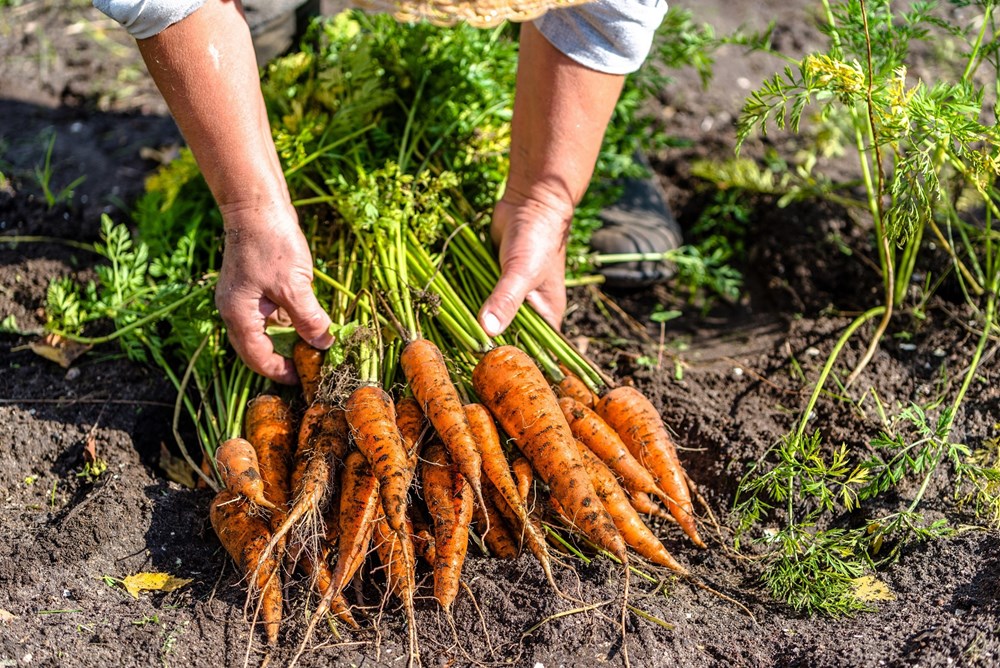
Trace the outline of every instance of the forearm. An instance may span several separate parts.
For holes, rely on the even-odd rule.
[[[522,27],[516,96],[512,122],[512,141],[510,153],[510,172],[504,200],[514,198],[536,202],[562,210],[576,205],[587,189],[609,120],[622,88],[624,76],[599,72],[580,65],[556,49],[529,23]]]
[[[222,208],[243,208],[287,206],[289,197],[271,135],[267,116],[260,90],[259,77],[249,31],[238,2],[231,0],[208,0],[201,8],[154,36],[137,42],[150,73],[166,101],[180,129],[193,152],[216,200]]]

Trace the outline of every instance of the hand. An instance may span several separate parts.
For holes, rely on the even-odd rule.
[[[488,335],[495,336],[501,333],[509,326],[524,299],[554,328],[559,329],[566,306],[565,279],[566,241],[574,209],[573,204],[556,197],[548,198],[544,201],[523,197],[508,190],[495,208],[491,228],[492,239],[499,249],[501,276],[494,289],[480,310],[479,321]]]
[[[319,304],[312,290],[312,259],[306,240],[299,226],[294,209],[287,203],[263,207],[236,204],[222,207],[226,233],[225,249],[216,292],[216,304],[227,327],[230,340],[237,353],[252,370],[281,383],[296,384],[297,376],[291,361],[275,353],[271,342],[264,331],[266,326],[286,315],[301,337],[315,347],[325,349],[331,345],[330,318]]]

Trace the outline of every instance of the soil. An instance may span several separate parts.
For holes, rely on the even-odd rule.
[[[88,277],[94,259],[59,240],[94,241],[102,212],[122,220],[150,172],[181,140],[126,34],[86,4],[37,0],[7,5],[0,16],[0,152],[0,234],[52,236],[55,241],[0,245],[0,322],[12,316],[20,333],[0,337],[0,666],[198,666],[243,665],[251,635],[243,616],[244,588],[207,522],[210,493],[171,482],[160,465],[160,452],[171,444],[172,389],[154,369],[124,360],[112,346],[98,347],[66,371],[24,348],[43,327],[45,288],[54,276]],[[750,222],[744,298],[703,311],[688,304],[672,284],[612,296],[622,312],[607,317],[608,305],[595,290],[574,289],[565,331],[618,376],[649,392],[676,434],[691,476],[724,527],[739,478],[793,426],[810,389],[797,371],[812,379],[852,312],[878,303],[878,278],[868,260],[870,231],[835,208],[811,204],[779,209],[763,201]],[[878,576],[895,596],[869,612],[842,620],[806,617],[768,597],[754,560],[733,554],[728,530],[718,535],[706,524],[711,549],[699,552],[668,527],[657,527],[667,546],[696,576],[690,580],[667,578],[662,591],[633,576],[633,603],[671,625],[668,629],[633,615],[627,623],[627,654],[632,666],[717,666],[998,665],[1000,661],[1000,539],[996,531],[969,530],[947,539],[912,543]],[[558,570],[561,587],[589,601],[612,604],[560,616],[573,606],[553,596],[530,556],[503,563],[472,552],[463,572],[470,592],[457,600],[453,629],[429,595],[418,600],[418,630],[424,665],[580,666],[626,662],[619,625],[622,572],[605,559]],[[831,442],[862,450],[880,427],[872,396],[890,408],[926,402],[958,380],[976,342],[960,300],[944,289],[928,303],[924,321],[901,317],[845,401],[826,397],[811,422]],[[688,168],[693,158],[731,156],[734,120],[746,91],[779,65],[729,46],[718,55],[715,80],[704,90],[692,73],[683,72],[663,91],[660,117],[667,132],[690,143],[652,158],[683,224],[690,227],[706,200]],[[380,618],[378,630],[332,636],[322,629],[300,665],[403,665],[406,643],[404,617],[392,606],[379,613],[377,592],[366,586],[350,593]],[[696,17],[724,32],[741,22],[758,28],[773,19],[777,48],[798,58],[818,41],[811,3],[799,0],[736,3],[711,0],[690,6]],[[991,357],[957,418],[953,439],[974,446],[993,436],[1000,411],[1000,370]],[[165,571],[193,582],[173,592],[129,596],[118,581],[139,571]],[[923,512],[961,526],[979,523],[956,510],[945,474],[933,480]],[[275,665],[287,665],[303,633],[302,614],[289,609]],[[658,304],[684,312],[666,326],[664,356],[657,366],[659,329],[648,317]],[[52,206],[45,200],[37,173],[52,136]],[[110,469],[94,479],[83,476],[83,450],[93,446]],[[846,352],[844,369],[861,358],[864,335]],[[258,640],[249,653],[250,666],[262,662]],[[81,175],[87,177],[69,193],[63,190]],[[767,145],[788,148],[775,136]]]

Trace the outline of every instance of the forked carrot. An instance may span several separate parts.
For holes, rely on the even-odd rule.
[[[436,345],[427,339],[415,339],[407,344],[400,355],[400,365],[409,383],[410,387],[424,414],[433,426],[460,471],[472,487],[477,499],[482,503],[481,477],[481,457],[467,420],[458,391],[452,383],[444,357]]]
[[[250,502],[271,510],[276,507],[265,497],[263,481],[261,477],[256,453],[252,445],[244,439],[236,437],[225,441],[215,451],[216,463],[225,487],[244,497]]]
[[[250,598],[260,597],[260,617],[264,625],[269,645],[273,646],[277,643],[282,611],[282,587],[277,556],[264,557],[264,550],[270,538],[270,530],[266,521],[252,512],[251,505],[232,490],[224,489],[215,496],[210,506],[210,521],[221,543],[236,563],[241,573],[250,578]]]
[[[597,494],[613,519],[626,543],[639,554],[652,562],[666,567],[680,573],[687,573],[686,569],[674,559],[658,539],[642,521],[638,514],[629,502],[627,495],[618,483],[613,472],[593,453],[583,443],[578,443],[584,463],[594,483]]]
[[[425,448],[421,474],[424,497],[433,522],[436,553],[434,564],[434,594],[441,606],[449,613],[460,587],[461,574],[467,551],[469,530],[473,508],[473,497],[471,486],[452,461],[447,451],[441,443],[434,441]]]
[[[706,547],[697,531],[691,498],[684,471],[676,452],[676,448],[666,429],[658,412],[645,396],[634,387],[621,386],[606,393],[598,403],[596,411],[619,435],[626,446],[633,455],[653,476],[658,486],[667,496],[668,509],[691,540],[700,547]]]
[[[581,459],[574,439],[556,397],[532,359],[524,351],[512,346],[500,346],[485,354],[474,369],[472,381],[476,393],[525,456],[579,529],[595,543],[625,563],[627,559],[626,546],[613,521],[601,503]]]
[[[322,370],[325,352],[315,348],[300,338],[293,347],[293,362],[300,381],[307,406],[314,402],[322,379]]]
[[[559,405],[567,419],[574,437],[585,445],[618,476],[625,488],[631,492],[642,492],[659,496],[666,504],[670,499],[657,485],[651,473],[631,454],[614,429],[609,425],[594,411],[574,399],[566,397],[559,400]]]
[[[405,532],[407,497],[414,470],[410,465],[410,459],[402,441],[397,425],[394,405],[388,394],[378,386],[366,385],[353,391],[348,398],[345,409],[348,424],[356,446],[367,459],[379,483],[381,502],[390,526],[397,533]]]

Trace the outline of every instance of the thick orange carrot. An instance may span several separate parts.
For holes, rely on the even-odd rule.
[[[670,499],[657,485],[652,475],[629,451],[616,432],[597,413],[574,399],[566,397],[560,400],[559,404],[570,426],[571,431],[576,438],[585,445],[615,473],[626,489],[632,492],[638,491],[658,496],[666,503]]]
[[[689,538],[700,547],[706,547],[697,531],[691,498],[684,471],[676,452],[676,448],[666,429],[658,412],[645,396],[634,387],[622,386],[609,391],[598,403],[596,411],[618,434],[631,453],[653,476],[658,486],[667,496],[667,507]]]
[[[564,375],[564,379],[556,384],[556,393],[561,397],[569,397],[578,401],[589,408],[593,408],[596,403],[598,398],[582,380],[575,374],[562,364],[559,364],[559,368]]]
[[[556,397],[532,359],[524,352],[514,346],[500,346],[487,353],[475,367],[472,380],[476,393],[523,453],[580,530],[594,542],[623,562],[627,562],[626,546],[613,521],[600,501],[580,457],[576,444]]]
[[[473,514],[473,520],[479,534],[492,556],[501,559],[516,559],[520,552],[520,541],[511,528],[506,522],[491,493],[496,490],[488,480],[483,482],[485,507],[481,507],[478,503],[474,505]],[[503,503],[502,497],[496,492],[496,499]]]
[[[482,502],[481,481],[481,457],[467,420],[458,391],[452,383],[444,357],[436,345],[425,339],[416,339],[407,344],[400,355],[400,364],[412,391],[424,414],[437,432],[459,470],[470,484],[478,500]]]
[[[405,397],[396,402],[396,422],[404,447],[411,462],[410,468],[415,470],[417,460],[427,431],[427,423],[418,402],[413,397]]]
[[[629,499],[631,504],[640,514],[647,515],[663,519],[676,524],[674,517],[666,510],[654,502],[650,496],[642,492],[629,492]]]
[[[499,435],[493,418],[485,406],[478,404],[467,404],[465,409],[472,432],[481,451],[483,472],[502,497],[504,503],[513,511],[515,518],[510,520],[512,527],[516,527],[527,543],[529,548],[539,561],[547,578],[554,588],[556,587],[544,535],[540,528],[530,520],[528,510],[513,478],[500,442]]]
[[[524,456],[518,456],[513,461],[511,465],[512,472],[515,480],[519,496],[527,503],[533,482],[534,473],[530,463]]]
[[[293,362],[301,384],[306,404],[311,405],[315,400],[322,378],[322,370],[324,359],[324,352],[315,348],[300,338],[293,347]]]
[[[276,507],[271,516],[271,526],[274,530],[282,524],[289,505],[290,491],[290,477],[295,440],[294,420],[290,408],[279,396],[262,394],[249,402],[245,416],[245,437],[253,446],[256,452],[264,485],[264,496]]]
[[[387,393],[377,386],[367,385],[354,390],[348,398],[345,409],[348,424],[356,446],[367,459],[379,483],[381,501],[390,527],[399,534],[405,531],[407,496],[414,471],[411,467],[409,457],[398,430],[393,402]]]
[[[223,546],[234,560],[243,575],[250,578],[250,592],[252,597],[260,596],[260,617],[264,625],[269,645],[277,645],[282,609],[282,587],[277,556],[264,557],[264,551],[271,536],[267,521],[252,513],[251,505],[233,491],[227,489],[217,493],[210,506],[210,517],[211,523]]]
[[[446,449],[438,442],[432,442],[425,448],[421,474],[424,497],[433,522],[436,552],[434,567],[434,593],[441,606],[449,612],[459,590],[462,568],[467,552],[468,534],[473,508],[473,497],[471,486],[453,463]]]
[[[613,472],[593,453],[583,443],[578,443],[585,466],[594,483],[596,492],[617,526],[626,543],[639,554],[654,563],[664,566],[681,573],[687,573],[686,569],[676,561],[657,538],[643,522],[631,504],[625,492],[618,483]]]
[[[263,481],[261,477],[256,453],[252,445],[244,439],[236,437],[223,442],[215,451],[216,463],[225,487],[244,497],[252,503],[262,506],[270,510],[274,510],[274,505],[265,498]]]

